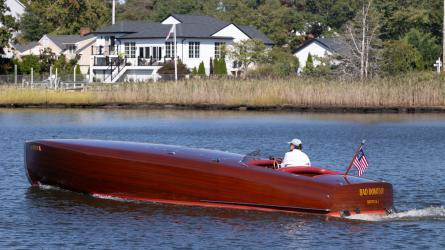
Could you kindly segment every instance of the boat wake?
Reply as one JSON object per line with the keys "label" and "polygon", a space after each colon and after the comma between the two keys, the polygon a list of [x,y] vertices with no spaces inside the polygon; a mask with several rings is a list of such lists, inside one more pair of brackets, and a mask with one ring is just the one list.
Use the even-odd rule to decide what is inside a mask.
{"label": "boat wake", "polygon": [[64,191],[64,190],[58,187],[49,185],[41,184],[43,183],[38,182],[38,187],[43,190],[53,190]]}
{"label": "boat wake", "polygon": [[352,215],[346,218],[353,220],[372,221],[407,221],[430,220],[445,220],[445,207],[441,206],[439,207],[430,207],[419,209],[414,209],[406,211],[390,214],[385,216],[373,215],[362,214]]}
{"label": "boat wake", "polygon": [[115,201],[124,202],[136,202],[135,200],[122,198],[108,195],[96,194],[92,194],[92,197],[102,199]]}

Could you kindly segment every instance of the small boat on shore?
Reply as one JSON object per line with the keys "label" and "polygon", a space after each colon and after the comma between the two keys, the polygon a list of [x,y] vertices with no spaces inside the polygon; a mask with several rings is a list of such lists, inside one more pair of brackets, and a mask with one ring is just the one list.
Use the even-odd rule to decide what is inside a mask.
{"label": "small boat on shore", "polygon": [[194,205],[270,211],[300,212],[342,217],[360,213],[383,214],[391,213],[393,207],[393,192],[391,183],[361,178],[317,167],[290,167],[274,170],[274,160],[265,160],[251,159],[239,154],[211,150],[165,145],[143,143],[89,140],[39,140],[25,143],[25,165],[29,181],[33,185],[50,185],[73,191],[94,195],[185,205]]}

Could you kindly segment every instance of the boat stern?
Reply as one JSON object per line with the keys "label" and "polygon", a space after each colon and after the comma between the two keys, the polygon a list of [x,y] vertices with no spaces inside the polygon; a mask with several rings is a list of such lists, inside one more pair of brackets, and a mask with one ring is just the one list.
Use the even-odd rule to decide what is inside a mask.
{"label": "boat stern", "polygon": [[366,179],[350,176],[345,177],[345,183],[336,188],[331,198],[332,202],[331,212],[329,214],[330,216],[341,217],[346,217],[355,214],[368,214],[385,215],[390,213],[394,210],[393,197],[393,188],[391,184],[383,181],[371,181],[365,182]]}

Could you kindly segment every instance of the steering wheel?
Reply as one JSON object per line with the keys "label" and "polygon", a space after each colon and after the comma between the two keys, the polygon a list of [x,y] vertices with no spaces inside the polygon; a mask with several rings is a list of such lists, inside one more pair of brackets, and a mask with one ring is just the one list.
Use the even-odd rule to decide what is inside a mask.
{"label": "steering wheel", "polygon": [[275,158],[275,157],[271,160],[273,160],[273,169],[279,169],[279,164],[282,160],[279,158]]}
{"label": "steering wheel", "polygon": [[277,160],[274,159],[273,162],[273,167],[274,171],[276,169],[278,169],[278,164]]}

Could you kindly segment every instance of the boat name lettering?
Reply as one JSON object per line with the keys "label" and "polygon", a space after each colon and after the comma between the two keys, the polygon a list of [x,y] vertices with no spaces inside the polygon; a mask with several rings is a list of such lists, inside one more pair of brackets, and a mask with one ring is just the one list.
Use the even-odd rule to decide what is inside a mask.
{"label": "boat name lettering", "polygon": [[384,193],[384,188],[360,188],[359,191],[360,196],[366,196],[379,195],[383,195]]}
{"label": "boat name lettering", "polygon": [[378,205],[379,204],[379,200],[367,200],[367,205]]}

